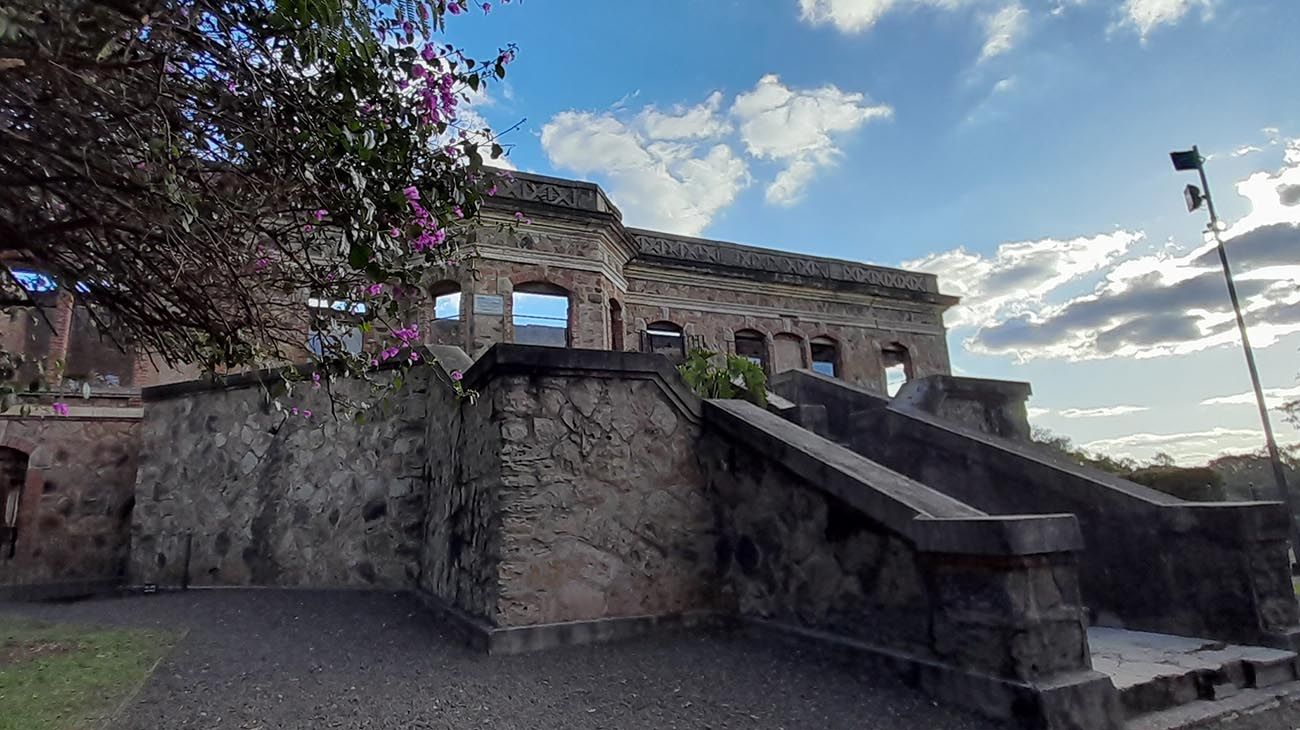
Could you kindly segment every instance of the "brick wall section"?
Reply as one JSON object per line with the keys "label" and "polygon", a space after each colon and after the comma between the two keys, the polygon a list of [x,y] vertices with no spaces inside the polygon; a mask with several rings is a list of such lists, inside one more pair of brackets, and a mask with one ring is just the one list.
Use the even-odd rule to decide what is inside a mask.
{"label": "brick wall section", "polygon": [[669,321],[682,327],[687,335],[702,338],[704,346],[718,352],[735,353],[734,332],[743,329],[755,330],[765,335],[768,363],[778,363],[775,340],[784,335],[799,338],[802,361],[770,368],[771,374],[787,369],[811,367],[810,342],[816,337],[827,337],[835,341],[838,351],[838,377],[883,394],[886,389],[881,347],[899,343],[907,348],[912,358],[914,377],[950,372],[946,340],[941,330],[936,334],[922,334],[896,329],[827,324],[810,317],[768,317],[750,314],[706,312],[705,306],[727,307],[741,311],[756,306],[804,310],[814,307],[838,319],[857,319],[864,322],[875,321],[880,314],[867,306],[823,302],[814,304],[807,299],[780,295],[760,290],[745,292],[711,288],[697,284],[683,285],[639,280],[632,275],[629,289],[642,297],[696,298],[701,303],[695,307],[637,304],[626,304],[624,316],[630,327],[629,348],[639,348],[639,334],[648,324],[658,321]]}
{"label": "brick wall section", "polygon": [[86,579],[91,580],[113,579],[122,576],[128,549],[130,516],[134,500],[134,485],[139,438],[138,419],[83,418],[75,416],[0,417],[0,445],[28,454],[28,467],[20,507],[16,553],[13,559],[0,559],[0,584],[35,584]]}

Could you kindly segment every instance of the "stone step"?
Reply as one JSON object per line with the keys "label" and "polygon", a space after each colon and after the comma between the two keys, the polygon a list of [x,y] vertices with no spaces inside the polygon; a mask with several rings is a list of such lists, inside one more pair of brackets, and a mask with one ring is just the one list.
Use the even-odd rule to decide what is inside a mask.
{"label": "stone step", "polygon": [[1213,640],[1095,627],[1088,630],[1094,669],[1111,677],[1128,717],[1134,718],[1199,701],[1219,701],[1236,695],[1243,689],[1265,688],[1297,680],[1297,655],[1293,652],[1268,648],[1234,645]]}

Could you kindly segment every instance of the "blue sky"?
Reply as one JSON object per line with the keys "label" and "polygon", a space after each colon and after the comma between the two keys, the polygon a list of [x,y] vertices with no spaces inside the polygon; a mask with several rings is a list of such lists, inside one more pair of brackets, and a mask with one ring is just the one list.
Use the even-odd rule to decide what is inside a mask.
{"label": "blue sky", "polygon": [[[513,165],[523,170],[595,180],[607,189],[631,225],[937,272],[942,288],[965,299],[948,317],[954,366],[964,374],[1033,381],[1034,421],[1101,451],[1144,458],[1161,449],[1188,463],[1260,444],[1258,418],[1249,402],[1237,402],[1250,385],[1226,311],[1226,292],[1202,255],[1204,218],[1184,211],[1180,188],[1193,179],[1171,171],[1167,151],[1198,143],[1206,154],[1220,209],[1239,253],[1265,387],[1295,393],[1300,365],[1300,228],[1300,58],[1293,46],[1300,5],[1292,0],[697,0],[520,0],[449,22],[453,41],[487,55],[507,41],[520,47],[507,84],[496,86],[472,108],[496,129],[524,123],[507,137]],[[1284,441],[1300,441],[1298,432],[1277,423]]]}

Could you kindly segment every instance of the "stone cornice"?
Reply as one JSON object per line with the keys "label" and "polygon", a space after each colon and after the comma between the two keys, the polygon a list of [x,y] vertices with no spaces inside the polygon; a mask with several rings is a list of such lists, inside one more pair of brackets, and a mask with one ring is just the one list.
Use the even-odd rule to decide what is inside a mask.
{"label": "stone cornice", "polygon": [[638,229],[628,229],[639,247],[636,262],[706,272],[728,276],[827,288],[847,288],[893,294],[893,298],[905,298],[928,302],[946,308],[957,304],[958,298],[938,293],[938,278],[934,275],[823,257],[804,255],[725,242],[674,235]]}
{"label": "stone cornice", "polygon": [[488,207],[501,207],[508,205],[507,201],[542,204],[546,206],[611,216],[621,222],[621,214],[598,185],[589,182],[570,180],[528,173],[499,171],[501,176],[497,183],[498,193],[486,200]]}
{"label": "stone cornice", "polygon": [[727,277],[878,294],[890,298],[920,301],[946,308],[956,305],[958,298],[940,293],[935,275],[830,258],[807,255],[622,226],[621,214],[599,187],[592,183],[512,171],[507,179],[503,170],[496,195],[486,200],[487,217],[511,217],[516,210],[532,217],[574,222],[596,221],[610,225],[612,238],[629,247],[634,254],[633,262],[651,266],[691,270]]}

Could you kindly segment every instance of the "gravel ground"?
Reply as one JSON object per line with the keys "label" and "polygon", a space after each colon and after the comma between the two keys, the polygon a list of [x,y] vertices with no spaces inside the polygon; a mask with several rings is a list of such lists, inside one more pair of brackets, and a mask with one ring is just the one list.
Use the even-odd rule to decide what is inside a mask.
{"label": "gravel ground", "polygon": [[855,669],[804,649],[718,632],[678,632],[600,646],[576,647],[514,657],[486,657],[464,648],[410,597],[393,594],[252,590],[206,591],[39,605],[0,604],[0,610],[59,621],[186,629],[188,633],[117,722],[114,730],[337,728],[424,730],[444,729],[745,728],[908,730],[993,730],[995,723],[942,706],[881,672]]}

